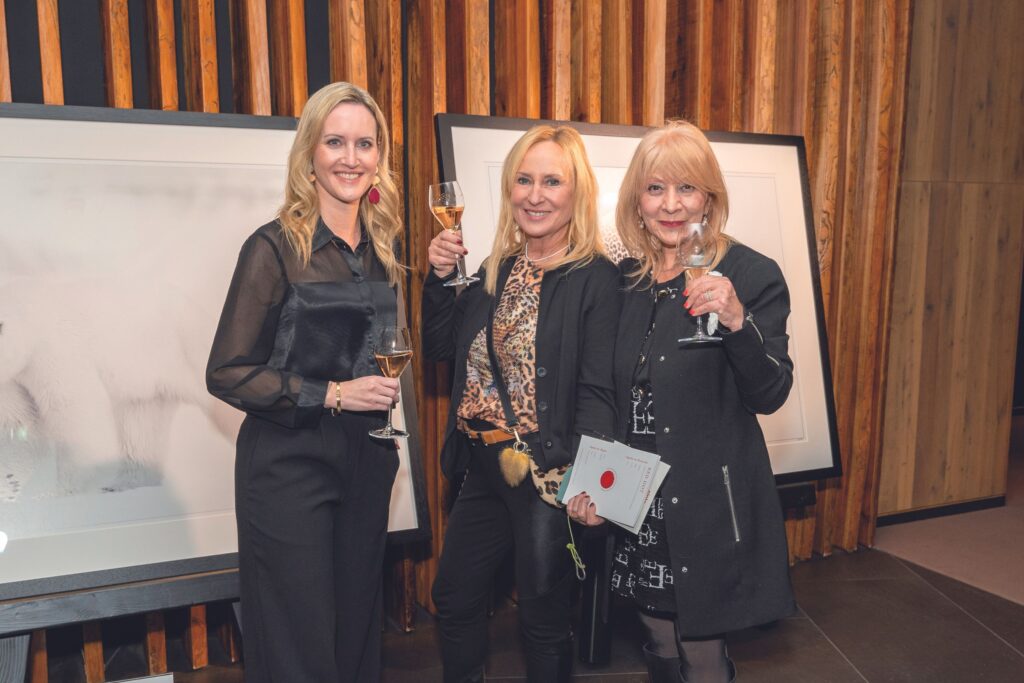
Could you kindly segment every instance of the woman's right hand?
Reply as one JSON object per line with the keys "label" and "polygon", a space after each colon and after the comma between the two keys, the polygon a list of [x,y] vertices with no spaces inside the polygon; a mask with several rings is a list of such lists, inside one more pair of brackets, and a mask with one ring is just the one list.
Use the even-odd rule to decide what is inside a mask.
{"label": "woman's right hand", "polygon": [[454,271],[458,259],[468,254],[462,242],[461,233],[448,230],[443,230],[432,239],[428,249],[428,260],[438,277],[445,278]]}
{"label": "woman's right hand", "polygon": [[388,410],[399,399],[399,379],[373,375],[369,375],[344,382],[330,382],[323,406],[332,409],[337,408],[337,401],[335,385],[340,385],[341,393],[341,410],[360,412]]}

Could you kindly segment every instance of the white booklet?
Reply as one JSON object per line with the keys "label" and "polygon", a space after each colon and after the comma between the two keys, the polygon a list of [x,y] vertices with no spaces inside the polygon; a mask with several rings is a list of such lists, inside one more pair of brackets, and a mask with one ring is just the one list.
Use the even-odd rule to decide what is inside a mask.
{"label": "white booklet", "polygon": [[597,514],[637,534],[658,488],[668,472],[669,466],[661,462],[658,455],[633,448],[617,442],[602,441],[588,436],[583,436],[573,465],[559,495],[559,500],[567,500],[585,491],[595,503]]}

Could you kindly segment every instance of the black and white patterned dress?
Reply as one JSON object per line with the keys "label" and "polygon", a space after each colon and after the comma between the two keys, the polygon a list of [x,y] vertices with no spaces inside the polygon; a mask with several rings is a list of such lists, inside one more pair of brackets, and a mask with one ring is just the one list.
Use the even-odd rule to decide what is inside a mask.
{"label": "black and white patterned dress", "polygon": [[[642,609],[666,613],[676,613],[672,574],[663,509],[663,499],[659,489],[637,535],[623,530],[618,533],[611,574],[611,586],[613,593],[633,601]],[[682,306],[678,294],[684,285],[681,277],[656,286],[653,293],[657,302],[634,374],[628,442],[630,446],[649,452],[656,452],[654,400],[649,377],[649,365],[647,361],[658,308],[662,306]]]}

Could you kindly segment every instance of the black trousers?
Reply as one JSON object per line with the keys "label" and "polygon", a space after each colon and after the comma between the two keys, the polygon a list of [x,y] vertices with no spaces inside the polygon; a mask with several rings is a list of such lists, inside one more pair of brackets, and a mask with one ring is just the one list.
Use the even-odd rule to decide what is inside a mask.
{"label": "black trousers", "polygon": [[487,447],[473,440],[468,474],[450,515],[432,596],[438,612],[445,682],[472,680],[482,669],[487,652],[487,602],[498,569],[514,555],[520,628],[526,650],[528,680],[547,683],[568,680],[571,664],[570,605],[575,576],[567,546],[569,538],[566,513],[543,502],[534,489],[530,477],[513,489],[503,479],[498,466],[498,453],[507,443]]}
{"label": "black trousers", "polygon": [[235,478],[245,669],[247,683],[307,683],[370,682],[379,680],[383,559],[391,488],[399,463],[394,443],[369,438],[366,432],[382,423],[373,415],[343,414],[335,418],[326,412],[316,429],[290,429],[248,415],[238,436]]}

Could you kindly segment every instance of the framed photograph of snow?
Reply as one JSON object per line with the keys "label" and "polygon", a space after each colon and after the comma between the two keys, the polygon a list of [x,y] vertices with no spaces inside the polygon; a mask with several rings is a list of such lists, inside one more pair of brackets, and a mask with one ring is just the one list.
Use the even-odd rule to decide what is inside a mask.
{"label": "framed photograph of snow", "polygon": [[[234,441],[243,415],[206,393],[205,367],[214,331],[242,241],[274,215],[282,200],[286,161],[297,121],[287,118],[0,104],[0,530],[8,539],[0,558],[0,601],[233,568],[237,552],[233,500]],[[390,539],[400,541],[426,537],[429,527],[411,373],[406,373],[397,420],[414,434],[400,449],[401,464],[392,498]]]}

